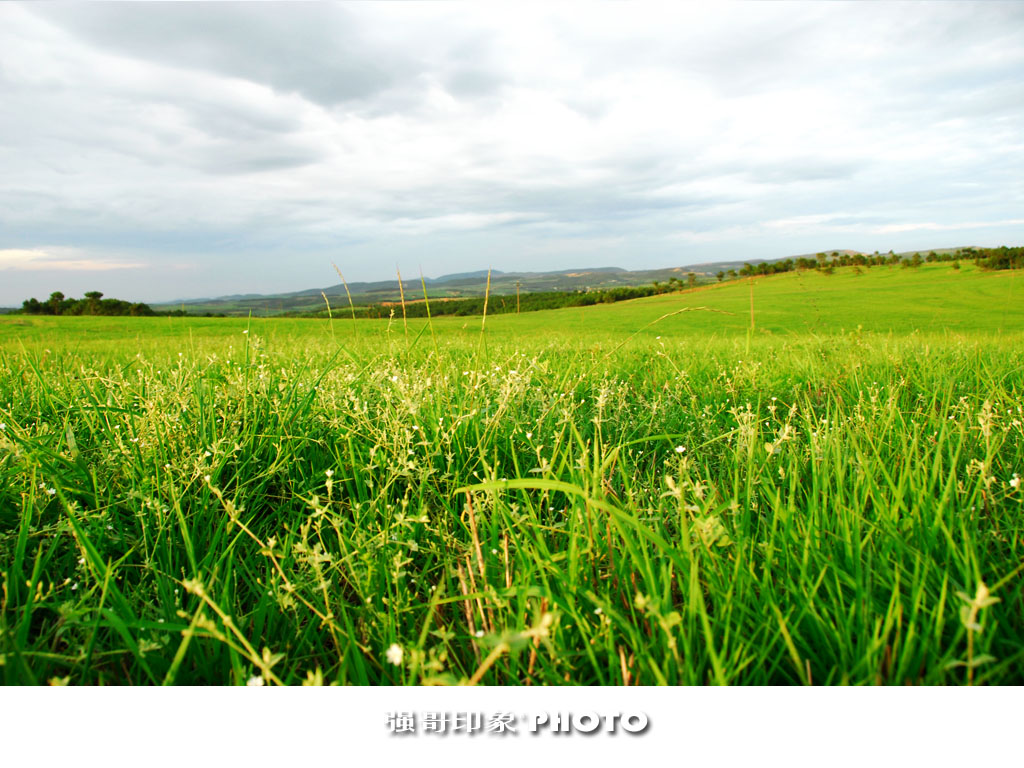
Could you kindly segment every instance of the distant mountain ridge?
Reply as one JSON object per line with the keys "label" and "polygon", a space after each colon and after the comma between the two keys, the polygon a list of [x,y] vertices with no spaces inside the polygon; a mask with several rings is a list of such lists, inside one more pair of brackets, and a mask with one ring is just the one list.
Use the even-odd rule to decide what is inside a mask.
{"label": "distant mountain ridge", "polygon": [[[683,280],[693,271],[704,283],[721,271],[738,270],[746,264],[756,264],[802,258],[814,258],[815,253],[766,259],[753,259],[710,262],[655,269],[629,270],[618,267],[596,267],[537,272],[490,270],[490,291],[492,295],[511,295],[517,292],[568,291],[595,290],[649,284],[656,281],[665,282],[673,278]],[[324,306],[324,294],[337,309],[347,306],[349,293],[356,304],[398,301],[401,295],[397,278],[392,280],[348,283],[348,293],[342,282],[323,288],[313,288],[281,294],[241,294],[154,304],[154,308],[178,308],[183,306],[191,313],[214,313],[267,315],[321,310]],[[487,288],[488,270],[476,270],[423,279],[430,299],[462,298],[483,296]],[[412,279],[403,277],[402,286],[407,301],[422,298],[422,287],[419,277]],[[846,249],[834,249],[820,252],[856,255],[858,251]]]}

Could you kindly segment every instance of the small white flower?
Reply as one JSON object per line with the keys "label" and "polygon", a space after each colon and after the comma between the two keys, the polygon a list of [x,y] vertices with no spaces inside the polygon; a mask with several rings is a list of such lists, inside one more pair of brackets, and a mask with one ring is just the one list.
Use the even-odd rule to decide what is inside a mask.
{"label": "small white flower", "polygon": [[1016,490],[1020,488],[1021,482],[1021,478],[1015,473],[1011,480],[1009,482],[1010,487]]}
{"label": "small white flower", "polygon": [[[250,332],[247,330],[243,330],[242,333],[244,335],[246,335]],[[252,684],[251,681],[250,684]],[[260,684],[262,684],[261,682]]]}
{"label": "small white flower", "polygon": [[247,682],[247,686],[252,686],[259,687],[264,685],[264,681],[262,677],[256,676],[250,678]]}
{"label": "small white flower", "polygon": [[474,635],[478,638],[483,638],[484,634],[483,630],[477,630]]}
{"label": "small white flower", "polygon": [[0,431],[2,431],[6,429],[6,423],[0,422]]}
{"label": "small white flower", "polygon": [[675,452],[681,454],[685,452],[687,450],[685,446],[680,445],[675,447]]}
{"label": "small white flower", "polygon": [[327,478],[331,478],[335,472],[331,469],[326,469],[325,474]]}
{"label": "small white flower", "polygon": [[211,457],[212,455],[213,454],[209,451],[205,451],[204,453],[204,457],[207,458]]}
{"label": "small white flower", "polygon": [[390,380],[393,382],[397,382],[399,377],[397,376],[399,375],[392,375]]}
{"label": "small white flower", "polygon": [[54,496],[56,493],[56,489],[51,487],[51,488],[46,489],[46,493],[50,496]]}
{"label": "small white flower", "polygon": [[78,582],[76,582],[71,586],[72,591],[76,591],[77,590],[79,586]]}
{"label": "small white flower", "polygon": [[526,434],[526,438],[528,439],[532,439],[533,433],[531,432],[527,432]]}
{"label": "small white flower", "polygon": [[396,666],[400,666],[402,664],[403,656],[403,649],[397,644],[393,643],[386,651],[386,658],[388,662]]}

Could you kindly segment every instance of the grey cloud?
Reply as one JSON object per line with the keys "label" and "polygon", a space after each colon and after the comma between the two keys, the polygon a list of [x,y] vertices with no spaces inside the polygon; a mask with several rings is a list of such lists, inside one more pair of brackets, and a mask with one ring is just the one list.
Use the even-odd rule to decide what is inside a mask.
{"label": "grey cloud", "polygon": [[247,148],[240,151],[236,148],[223,148],[215,147],[196,155],[191,161],[192,165],[206,173],[219,174],[246,174],[296,168],[312,164],[322,157],[321,153],[313,149],[295,148],[289,152],[287,148],[269,146]]}
{"label": "grey cloud", "polygon": [[301,128],[301,120],[293,114],[286,113],[280,110],[258,109],[250,105],[228,104],[208,97],[202,94],[184,94],[174,100],[175,105],[185,113],[192,124],[204,132],[215,135],[247,139],[265,139],[274,135],[291,133]]}
{"label": "grey cloud", "polygon": [[400,51],[390,50],[384,56],[363,39],[354,16],[340,5],[326,4],[226,3],[101,3],[34,5],[32,11],[90,43],[112,52],[182,68],[204,70],[261,83],[283,92],[296,92],[317,103],[329,105],[368,99],[391,87],[416,71],[414,63]]}
{"label": "grey cloud", "polygon": [[455,70],[446,77],[445,82],[448,91],[456,96],[466,98],[476,98],[494,95],[505,83],[505,80],[497,74],[484,69],[463,66]]}
{"label": "grey cloud", "polygon": [[817,158],[805,158],[795,157],[783,162],[763,163],[746,167],[744,171],[745,175],[755,182],[775,184],[784,184],[796,182],[831,181],[848,179],[853,176],[863,167],[860,162],[830,161]]}

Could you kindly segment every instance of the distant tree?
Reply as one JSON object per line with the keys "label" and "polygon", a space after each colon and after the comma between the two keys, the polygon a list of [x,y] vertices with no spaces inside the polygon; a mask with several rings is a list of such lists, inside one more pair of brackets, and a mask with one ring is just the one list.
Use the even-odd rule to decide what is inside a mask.
{"label": "distant tree", "polygon": [[688,288],[692,289],[692,288],[696,287],[697,281],[697,277],[695,273],[689,272],[687,275],[687,284]]}
{"label": "distant tree", "polygon": [[51,309],[51,313],[57,315],[61,313],[62,304],[66,296],[60,291],[56,291],[51,294],[47,303]]}
{"label": "distant tree", "polygon": [[104,293],[97,291],[85,292],[86,305],[84,308],[84,314],[95,315],[100,313],[100,300]]}
{"label": "distant tree", "polygon": [[734,269],[730,269],[726,272],[730,278],[736,278],[737,276],[737,271]]}
{"label": "distant tree", "polygon": [[725,272],[720,270],[716,275],[718,282],[720,282],[724,279],[725,275]]}

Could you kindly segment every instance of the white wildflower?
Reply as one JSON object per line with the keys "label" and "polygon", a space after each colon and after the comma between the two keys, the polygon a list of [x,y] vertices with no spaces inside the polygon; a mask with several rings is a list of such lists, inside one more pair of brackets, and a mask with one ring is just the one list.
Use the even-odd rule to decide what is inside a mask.
{"label": "white wildflower", "polygon": [[386,658],[388,662],[396,666],[400,666],[402,664],[403,656],[403,649],[397,644],[393,643],[386,651]]}

